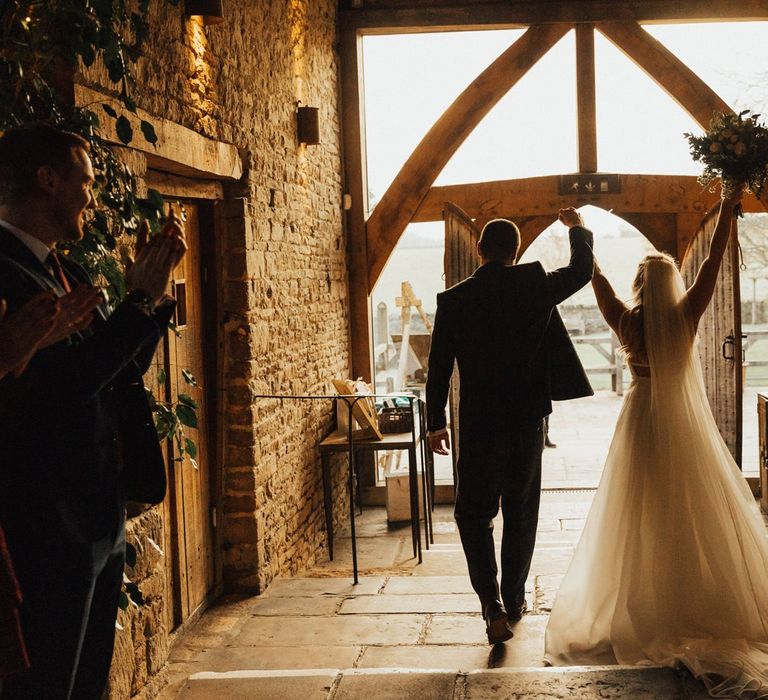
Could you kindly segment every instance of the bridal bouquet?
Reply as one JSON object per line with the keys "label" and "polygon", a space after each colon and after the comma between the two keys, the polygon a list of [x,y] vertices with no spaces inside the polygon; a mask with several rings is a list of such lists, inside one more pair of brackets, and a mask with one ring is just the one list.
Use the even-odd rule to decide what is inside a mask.
{"label": "bridal bouquet", "polygon": [[[750,114],[750,110],[745,110],[737,114],[721,112],[715,113],[708,129],[702,137],[688,133],[684,134],[689,142],[691,154],[694,160],[702,162],[706,168],[698,180],[705,186],[709,186],[715,179],[719,178],[724,192],[728,192],[743,184],[759,198],[768,179],[768,129],[758,121],[759,114]],[[741,209],[739,205],[736,214],[741,217]]]}

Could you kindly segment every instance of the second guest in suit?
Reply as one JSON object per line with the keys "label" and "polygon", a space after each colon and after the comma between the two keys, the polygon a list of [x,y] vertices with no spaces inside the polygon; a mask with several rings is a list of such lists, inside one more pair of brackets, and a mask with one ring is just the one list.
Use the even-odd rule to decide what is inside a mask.
{"label": "second guest in suit", "polygon": [[[525,587],[534,547],[540,498],[541,460],[544,443],[543,419],[551,412],[551,400],[592,395],[592,390],[555,307],[590,281],[593,272],[592,237],[575,208],[560,210],[559,220],[569,227],[571,253],[569,265],[547,273],[539,262],[515,266],[521,237],[514,223],[500,218],[485,225],[477,245],[481,266],[467,279],[438,295],[427,382],[427,417],[431,450],[446,455],[449,444],[445,413],[451,375],[456,361],[460,379],[458,486],[455,515],[472,585],[480,600],[489,643],[500,643],[513,636],[509,623],[519,620],[526,609]],[[504,522],[501,551],[501,582],[499,586],[493,535],[493,520],[498,513],[500,500]]]}

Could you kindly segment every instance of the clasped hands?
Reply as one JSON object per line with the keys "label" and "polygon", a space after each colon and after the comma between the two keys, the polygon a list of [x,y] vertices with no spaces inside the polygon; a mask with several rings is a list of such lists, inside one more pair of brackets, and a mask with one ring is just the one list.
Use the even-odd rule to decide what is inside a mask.
{"label": "clasped hands", "polygon": [[137,237],[136,249],[134,258],[129,260],[126,266],[126,285],[129,290],[140,290],[148,295],[155,305],[165,296],[172,272],[186,253],[187,247],[182,220],[175,213],[171,213],[162,231],[150,239],[149,234],[149,227],[146,221],[142,222]]}

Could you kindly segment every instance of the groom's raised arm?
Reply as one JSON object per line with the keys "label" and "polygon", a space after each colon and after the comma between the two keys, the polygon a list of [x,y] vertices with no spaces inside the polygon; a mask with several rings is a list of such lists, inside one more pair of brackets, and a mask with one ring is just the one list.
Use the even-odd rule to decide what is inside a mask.
{"label": "groom's raised arm", "polygon": [[427,417],[427,427],[430,432],[440,431],[446,427],[445,407],[447,402],[450,380],[453,370],[455,355],[447,310],[445,306],[445,299],[441,300],[442,294],[437,295],[437,307],[433,327],[428,364],[428,373],[426,387]]}
{"label": "groom's raised arm", "polygon": [[[569,229],[570,251],[570,259],[568,265],[547,273],[547,279],[552,305],[556,305],[569,297],[589,282],[592,276],[594,263],[593,254],[593,233],[581,225],[571,225]],[[565,223],[570,223],[567,219]]]}

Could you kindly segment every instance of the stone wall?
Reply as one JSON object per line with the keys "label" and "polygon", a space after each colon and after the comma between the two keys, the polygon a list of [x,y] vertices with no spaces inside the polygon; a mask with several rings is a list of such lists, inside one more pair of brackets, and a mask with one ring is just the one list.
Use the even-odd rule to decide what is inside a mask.
{"label": "stone wall", "polygon": [[[225,201],[217,203],[216,234],[219,241],[223,336],[223,464],[219,464],[221,491],[216,497],[224,590],[262,592],[276,575],[296,573],[313,564],[326,550],[320,463],[316,443],[329,432],[334,419],[331,401],[308,402],[255,399],[257,394],[302,394],[329,393],[329,378],[349,375],[346,248],[342,222],[342,196],[337,69],[335,0],[227,0],[225,24],[205,27],[183,17],[183,3],[176,7],[154,0],[149,16],[152,36],[135,68],[134,100],[152,117],[171,120],[211,139],[236,145],[246,172],[239,182],[225,184]],[[167,655],[169,629],[164,628],[163,599],[157,577],[164,564],[140,544],[148,537],[162,543],[160,509],[154,509],[129,523],[130,537],[149,558],[141,563],[134,579],[153,593],[148,608],[120,615],[124,630],[118,634],[110,697],[150,696],[163,675],[156,675]],[[295,110],[298,101],[320,108],[320,146],[301,146],[296,139]],[[337,521],[346,521],[345,468],[341,460],[334,465]],[[78,76],[80,84],[114,94],[102,66],[95,65]]]}

